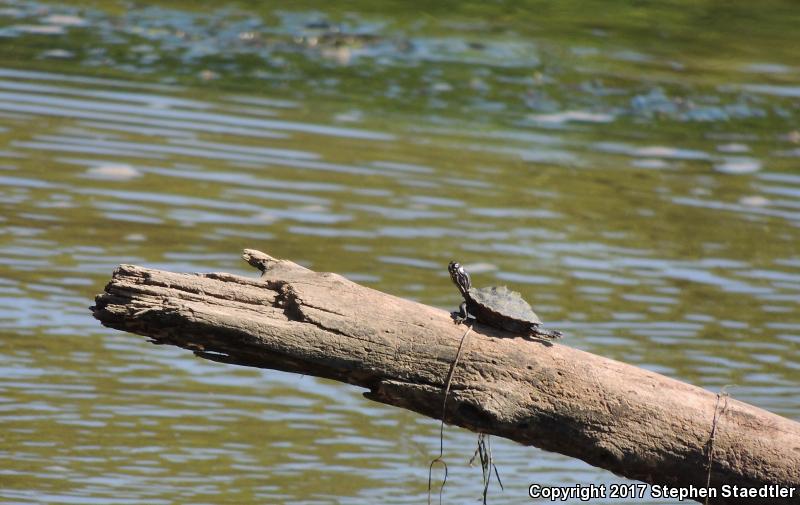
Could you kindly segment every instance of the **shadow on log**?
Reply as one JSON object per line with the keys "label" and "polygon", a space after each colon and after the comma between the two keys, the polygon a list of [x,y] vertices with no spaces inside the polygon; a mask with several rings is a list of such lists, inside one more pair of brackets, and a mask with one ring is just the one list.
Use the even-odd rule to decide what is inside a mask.
{"label": "shadow on log", "polygon": [[[710,485],[719,494],[708,503],[800,503],[800,424],[731,398],[721,415],[716,394],[646,370],[561,345],[526,340],[477,324],[453,376],[445,422],[574,457],[619,475],[657,485],[705,488],[712,422],[717,414]],[[244,259],[264,273],[258,280],[224,273],[180,274],[121,264],[91,310],[103,325],[149,337],[153,343],[181,346],[204,358],[224,363],[275,369],[333,379],[366,388],[365,397],[440,419],[444,383],[465,328],[455,325],[447,312],[361,286],[333,273],[316,273],[289,261],[275,259],[259,251],[245,250]],[[771,490],[773,494],[754,498],[723,497],[724,485]]]}

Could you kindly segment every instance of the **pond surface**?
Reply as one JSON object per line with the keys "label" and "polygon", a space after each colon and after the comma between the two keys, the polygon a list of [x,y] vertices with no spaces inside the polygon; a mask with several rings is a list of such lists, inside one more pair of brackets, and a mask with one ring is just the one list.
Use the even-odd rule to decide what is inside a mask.
{"label": "pond surface", "polygon": [[[429,418],[366,401],[354,387],[307,377],[219,365],[96,324],[88,309],[118,263],[133,263],[181,272],[226,271],[255,276],[238,257],[247,246],[423,303],[454,310],[460,299],[445,270],[452,258],[467,264],[478,285],[508,284],[532,301],[547,324],[566,332],[565,344],[662,373],[761,407],[800,421],[800,31],[800,14],[794,2],[670,2],[659,5],[595,2],[440,3],[435,7],[353,1],[334,10],[325,2],[302,1],[283,9],[237,3],[163,1],[146,9],[109,1],[53,3],[0,0],[0,503],[190,503],[405,504],[426,502],[427,466],[438,450],[438,424]],[[621,479],[581,462],[493,438],[494,454],[506,489],[490,488],[490,503],[526,503],[528,484],[608,484]],[[471,503],[481,495],[480,469],[468,466],[476,435],[453,427],[446,429],[447,503]]]}

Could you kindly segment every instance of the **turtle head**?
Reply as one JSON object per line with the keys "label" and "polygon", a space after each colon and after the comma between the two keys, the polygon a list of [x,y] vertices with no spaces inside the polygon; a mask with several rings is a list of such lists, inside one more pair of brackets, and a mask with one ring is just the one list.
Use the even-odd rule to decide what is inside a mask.
{"label": "turtle head", "polygon": [[448,268],[452,281],[456,284],[462,294],[465,295],[471,287],[471,280],[469,275],[458,262],[453,261],[449,263]]}

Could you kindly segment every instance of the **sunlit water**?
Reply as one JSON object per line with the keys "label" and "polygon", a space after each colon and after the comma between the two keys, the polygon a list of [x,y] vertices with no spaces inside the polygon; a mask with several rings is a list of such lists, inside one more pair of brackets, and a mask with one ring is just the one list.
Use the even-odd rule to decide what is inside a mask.
{"label": "sunlit water", "polygon": [[[249,14],[238,8],[190,12],[177,7],[128,11],[102,2],[89,9],[13,1],[0,4],[0,322],[0,499],[2,503],[424,503],[428,463],[438,450],[438,426],[433,420],[366,401],[350,386],[282,373],[238,368],[203,361],[179,349],[150,346],[143,338],[101,328],[87,310],[119,262],[182,271],[228,271],[255,276],[237,257],[248,246],[427,304],[454,309],[460,300],[444,268],[452,258],[470,265],[476,284],[507,284],[524,293],[547,323],[566,332],[565,344],[627,362],[734,397],[796,420],[800,419],[800,229],[800,66],[782,48],[792,43],[791,22],[779,3],[747,30],[763,36],[763,47],[738,40],[747,9],[734,10],[729,26],[707,21],[695,6],[648,14],[662,28],[639,34],[633,12],[621,11],[617,22],[589,23],[574,5],[530,19],[465,3],[460,11],[411,20],[405,12],[325,12],[325,4]],[[617,477],[568,458],[493,438],[493,449],[506,490],[492,486],[490,503],[525,503],[528,484],[621,483]],[[450,427],[444,439],[450,474],[445,496],[450,503],[471,503],[481,495],[480,469],[468,467],[476,435]],[[700,37],[696,46],[681,36],[684,30]]]}

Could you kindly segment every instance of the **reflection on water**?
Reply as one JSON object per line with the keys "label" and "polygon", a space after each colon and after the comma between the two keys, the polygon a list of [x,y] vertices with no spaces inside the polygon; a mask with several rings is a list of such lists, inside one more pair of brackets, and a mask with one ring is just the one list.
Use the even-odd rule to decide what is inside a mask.
{"label": "reflection on water", "polygon": [[[423,503],[428,463],[438,446],[437,423],[414,414],[366,402],[349,386],[269,371],[249,370],[203,362],[180,350],[147,345],[142,338],[101,329],[86,309],[118,263],[136,263],[178,271],[231,271],[252,275],[237,258],[241,248],[252,247],[428,304],[454,309],[459,300],[444,267],[453,258],[470,265],[476,284],[509,283],[534,303],[548,325],[566,332],[564,343],[719,391],[726,384],[734,397],[799,420],[800,346],[800,179],[797,175],[800,69],[789,60],[764,61],[761,48],[739,53],[735,34],[718,27],[717,44],[733,56],[700,72],[712,55],[684,50],[675,26],[665,26],[668,45],[633,38],[624,26],[580,31],[581,21],[551,13],[558,32],[533,33],[477,13],[408,23],[403,14],[380,17],[309,10],[244,17],[234,10],[198,13],[152,8],[116,16],[103,10],[6,1],[0,13],[0,46],[0,344],[0,500],[4,503],[220,503]],[[493,503],[519,503],[529,484],[610,483],[618,478],[560,456],[495,439],[494,448],[506,490],[493,492]],[[451,475],[446,497],[460,502],[480,496],[479,470],[467,466],[476,436],[450,428],[445,447]]]}

